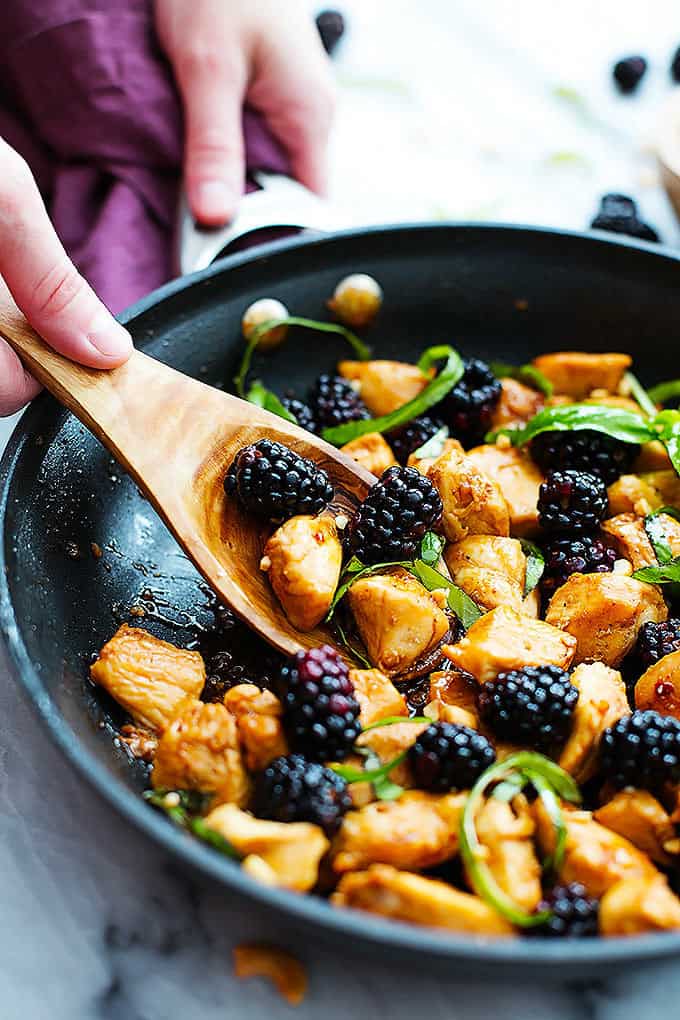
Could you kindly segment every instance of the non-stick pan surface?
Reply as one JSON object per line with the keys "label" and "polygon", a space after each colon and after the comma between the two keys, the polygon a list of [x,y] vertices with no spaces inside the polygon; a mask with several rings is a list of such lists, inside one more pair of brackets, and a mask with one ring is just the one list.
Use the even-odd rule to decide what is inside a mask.
{"label": "non-stick pan surface", "polygon": [[[191,642],[207,616],[208,595],[202,583],[135,486],[84,428],[47,396],[41,397],[22,419],[5,453],[0,472],[0,512],[3,534],[0,552],[0,620],[13,668],[53,736],[73,763],[123,814],[187,862],[270,912],[277,940],[286,926],[314,926],[315,936],[337,940],[341,951],[353,948],[418,965],[460,966],[465,972],[578,978],[613,966],[680,953],[680,935],[553,944],[532,938],[483,942],[385,922],[369,915],[333,910],[323,901],[258,886],[231,861],[177,830],[138,797],[146,777],[114,741],[115,707],[86,682],[90,657],[138,604],[148,609],[142,625],[175,643]],[[384,309],[370,337],[378,356],[413,359],[427,345],[449,341],[465,353],[520,363],[536,353],[553,349],[620,350],[633,354],[639,375],[648,382],[680,374],[674,365],[680,328],[680,257],[653,246],[544,230],[488,226],[418,225],[354,231],[316,240],[298,240],[227,259],[202,274],[167,285],[135,306],[124,317],[138,345],[164,362],[213,384],[228,385],[241,349],[239,323],[243,309],[258,296],[279,297],[294,314],[319,318],[337,280],[353,270],[374,274],[385,290]],[[276,390],[302,389],[346,351],[323,335],[295,335],[282,350],[255,367]]]}

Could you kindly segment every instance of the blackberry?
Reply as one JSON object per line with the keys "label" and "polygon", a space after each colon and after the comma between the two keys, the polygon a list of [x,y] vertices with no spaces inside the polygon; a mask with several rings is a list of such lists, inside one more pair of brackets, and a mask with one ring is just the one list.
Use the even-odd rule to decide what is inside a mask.
{"label": "blackberry", "polygon": [[673,56],[670,68],[671,77],[676,83],[680,83],[680,47],[678,47]]}
{"label": "blackberry", "polygon": [[345,20],[341,12],[331,9],[320,11],[315,20],[318,31],[324,48],[329,55],[332,55],[343,35],[345,30]]}
{"label": "blackberry", "polygon": [[464,372],[461,378],[438,406],[439,411],[451,430],[451,434],[461,442],[464,447],[469,448],[482,442],[492,423],[492,414],[500,398],[502,390],[501,384],[486,363],[479,359],[464,359]]}
{"label": "blackberry", "polygon": [[635,201],[628,196],[616,194],[607,194],[601,199],[599,211],[591,223],[591,228],[622,234],[657,243],[660,239],[658,233],[651,227],[640,219]]}
{"label": "blackberry", "polygon": [[680,650],[680,618],[670,618],[666,621],[660,622],[646,622],[640,629],[633,655],[639,668],[640,675],[665,656],[674,652]]}
{"label": "blackberry", "polygon": [[308,403],[319,433],[322,429],[338,426],[347,422],[368,419],[371,415],[357,392],[348,381],[339,376],[321,375],[310,392]]}
{"label": "blackberry", "polygon": [[314,433],[318,430],[311,408],[302,401],[294,397],[283,397],[282,402],[283,406],[295,417],[298,425],[302,428]]}
{"label": "blackberry", "polygon": [[573,532],[593,531],[603,519],[608,509],[608,497],[606,487],[602,479],[589,473],[570,469],[565,471],[554,470],[548,473],[545,481],[540,485],[538,501],[538,523],[544,530],[552,532],[568,531]]}
{"label": "blackberry", "polygon": [[346,664],[331,646],[325,645],[295,655],[284,664],[279,674],[278,691],[284,710],[284,726],[294,749],[313,761],[344,760],[362,730],[358,719],[360,710]]}
{"label": "blackberry", "polygon": [[531,441],[531,456],[543,471],[569,469],[589,472],[602,478],[606,485],[612,484],[620,475],[628,472],[640,450],[639,445],[626,443],[594,430],[577,430],[573,431],[548,431],[540,434]]}
{"label": "blackberry", "polygon": [[393,466],[387,469],[377,483],[373,485],[354,517],[350,537],[351,551],[365,564],[406,560],[411,560],[416,556],[422,536],[440,522],[443,510],[441,498],[433,483],[414,468]]}
{"label": "blackberry", "polygon": [[424,415],[409,422],[400,428],[387,432],[385,437],[389,444],[397,460],[403,465],[407,464],[410,455],[422,446],[438,432],[444,426],[442,421]]}
{"label": "blackberry", "polygon": [[604,731],[601,740],[601,767],[606,778],[616,787],[632,786],[658,792],[666,782],[680,782],[680,721],[671,716],[664,716],[653,710],[637,711],[631,715],[622,717],[616,724]]}
{"label": "blackberry", "polygon": [[643,77],[647,69],[647,62],[645,58],[639,55],[635,55],[619,60],[615,65],[612,72],[615,81],[619,89],[622,93],[628,94],[632,92],[636,89]]}
{"label": "blackberry", "polygon": [[225,491],[229,496],[236,497],[244,508],[260,517],[275,521],[284,520],[299,514],[317,514],[331,502],[334,491],[327,474],[312,461],[299,455],[284,445],[265,439],[242,449],[235,457],[224,480]]}
{"label": "blackberry", "polygon": [[480,687],[477,696],[480,714],[497,738],[543,750],[550,750],[563,743],[568,735],[574,710],[579,696],[578,690],[571,682],[567,673],[556,665],[531,666],[501,674],[493,681],[488,681]]}
{"label": "blackberry", "polygon": [[555,886],[543,899],[536,908],[540,912],[547,910],[551,911],[551,917],[540,925],[529,930],[532,934],[555,937],[576,937],[595,936],[598,932],[599,901],[588,895],[584,886],[576,881],[566,885]]}
{"label": "blackberry", "polygon": [[256,776],[253,809],[257,817],[283,822],[307,821],[320,826],[330,838],[338,831],[345,813],[352,808],[352,800],[345,781],[338,774],[318,763],[309,761],[299,754],[277,757]]}
{"label": "blackberry", "polygon": [[479,777],[496,759],[494,748],[486,737],[469,727],[448,723],[433,723],[424,730],[409,749],[408,759],[417,787],[430,791],[443,792],[453,789],[470,789]]}
{"label": "blackberry", "polygon": [[543,546],[545,566],[541,582],[541,589],[545,599],[549,600],[557,589],[563,585],[573,573],[601,573],[613,571],[617,556],[615,549],[599,534],[586,532],[581,534],[571,535],[557,534],[549,539]]}

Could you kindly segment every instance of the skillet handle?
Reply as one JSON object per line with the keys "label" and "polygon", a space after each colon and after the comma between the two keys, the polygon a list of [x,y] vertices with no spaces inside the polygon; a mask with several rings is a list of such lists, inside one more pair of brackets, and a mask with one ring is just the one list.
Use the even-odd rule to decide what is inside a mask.
{"label": "skillet handle", "polygon": [[234,219],[223,227],[214,229],[202,228],[196,224],[190,212],[185,195],[181,194],[175,240],[175,263],[179,276],[207,268],[226,247],[238,239],[264,229],[283,228],[325,232],[339,228],[343,225],[338,215],[325,201],[295,180],[284,175],[259,172],[252,175],[261,188],[244,196]]}

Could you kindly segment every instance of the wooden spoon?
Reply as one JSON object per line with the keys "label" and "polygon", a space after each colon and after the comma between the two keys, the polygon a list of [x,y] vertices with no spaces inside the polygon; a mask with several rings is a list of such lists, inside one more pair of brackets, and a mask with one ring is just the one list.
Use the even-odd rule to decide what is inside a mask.
{"label": "wooden spoon", "polygon": [[267,641],[287,654],[334,639],[325,627],[303,634],[291,626],[259,565],[268,527],[244,513],[224,492],[222,482],[227,469],[239,449],[264,437],[275,439],[322,466],[334,483],[338,505],[345,508],[361,500],[376,479],[346,455],[299,427],[252,404],[201,383],[136,350],[125,366],[107,372],[78,366],[48,347],[18,310],[4,288],[0,287],[0,334],[17,353],[28,371],[87,427],[107,447],[147,497],[198,570],[222,600]]}

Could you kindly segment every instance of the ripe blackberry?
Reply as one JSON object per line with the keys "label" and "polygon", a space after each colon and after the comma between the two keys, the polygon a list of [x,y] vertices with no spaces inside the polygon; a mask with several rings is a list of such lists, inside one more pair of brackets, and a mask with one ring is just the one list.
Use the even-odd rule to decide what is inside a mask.
{"label": "ripe blackberry", "polygon": [[598,533],[586,532],[578,535],[558,534],[548,539],[543,546],[545,566],[541,582],[541,589],[545,599],[549,600],[557,589],[565,583],[573,573],[601,573],[613,571],[617,556],[615,549]]}
{"label": "ripe blackberry", "polygon": [[637,88],[647,69],[647,62],[645,58],[641,56],[635,55],[619,60],[615,65],[612,72],[615,81],[619,89],[622,93],[628,94],[632,92]]}
{"label": "ripe blackberry", "polygon": [[584,886],[576,881],[566,885],[555,886],[543,899],[536,908],[540,912],[547,910],[552,912],[551,917],[543,924],[529,930],[532,934],[556,937],[580,937],[597,935],[598,928],[599,901],[588,895]]}
{"label": "ripe blackberry", "polygon": [[628,473],[641,448],[636,444],[625,443],[594,430],[577,430],[573,431],[549,431],[540,434],[531,441],[531,456],[543,471],[570,469],[589,472],[602,478],[607,486],[612,484],[621,474]]}
{"label": "ripe blackberry", "polygon": [[622,234],[653,242],[658,242],[660,238],[654,229],[640,219],[635,201],[628,196],[616,194],[607,194],[601,199],[600,208],[596,216],[591,223],[591,228]]}
{"label": "ripe blackberry", "polygon": [[443,421],[425,415],[414,419],[400,428],[392,430],[386,433],[385,437],[391,448],[395,457],[402,465],[406,465],[410,455],[422,446],[438,432],[443,426]]}
{"label": "ripe blackberry", "polygon": [[478,358],[464,359],[464,372],[462,377],[437,407],[454,437],[458,439],[464,447],[468,448],[480,444],[491,427],[492,414],[500,398],[502,390],[501,384],[486,363]]}
{"label": "ripe blackberry", "polygon": [[235,457],[224,480],[225,491],[229,496],[236,497],[244,508],[260,517],[275,521],[284,520],[299,514],[317,514],[331,502],[334,491],[327,474],[312,461],[299,455],[284,445],[265,439],[242,449]]}
{"label": "ripe blackberry", "polygon": [[360,733],[359,708],[347,667],[333,647],[325,645],[295,655],[284,664],[279,674],[278,693],[284,708],[284,725],[294,750],[304,754],[310,761],[340,761],[346,757]]}
{"label": "ripe blackberry", "polygon": [[680,618],[670,618],[662,622],[646,622],[640,629],[633,654],[639,667],[639,676],[665,656],[674,652],[680,650]]}
{"label": "ripe blackberry", "polygon": [[487,682],[480,687],[477,696],[480,715],[496,736],[502,739],[543,750],[551,750],[563,743],[568,735],[574,710],[579,696],[578,689],[570,682],[568,674],[556,665],[536,667],[528,666],[522,669],[499,674],[496,680]]}
{"label": "ripe blackberry", "polygon": [[297,423],[300,427],[312,432],[316,432],[317,428],[311,408],[302,401],[294,397],[285,397],[281,400],[283,405],[296,419]]}
{"label": "ripe blackberry", "polygon": [[345,21],[341,12],[331,9],[320,11],[316,18],[316,23],[324,48],[329,55],[332,55],[343,35],[345,30]]}
{"label": "ripe blackberry", "polygon": [[368,419],[370,414],[357,392],[348,381],[339,376],[321,375],[310,392],[308,403],[319,433],[322,429],[338,426],[351,421]]}
{"label": "ripe blackberry", "polygon": [[607,512],[608,506],[608,497],[606,487],[602,479],[595,475],[570,469],[565,471],[556,470],[549,472],[544,483],[540,485],[538,503],[538,522],[544,530],[552,532],[568,531],[573,532],[591,531],[597,528]]}
{"label": "ripe blackberry", "polygon": [[433,723],[424,730],[409,749],[408,759],[417,787],[428,791],[443,792],[453,789],[470,789],[479,777],[496,759],[494,748],[486,737],[469,727],[448,723]]}
{"label": "ripe blackberry", "polygon": [[671,716],[664,716],[653,710],[637,711],[629,716],[625,716],[603,733],[601,740],[601,767],[606,778],[616,787],[632,786],[657,791],[668,781],[680,782],[680,721]]}
{"label": "ripe blackberry", "polygon": [[338,774],[318,763],[308,761],[300,753],[276,758],[256,776],[253,809],[257,817],[283,822],[307,821],[320,826],[330,838],[338,831],[344,815],[352,806],[352,800],[345,781]]}
{"label": "ripe blackberry", "polygon": [[357,512],[351,528],[350,543],[352,551],[364,564],[414,559],[422,537],[440,521],[443,510],[439,493],[431,481],[414,468],[395,466],[387,469],[377,483],[373,485]]}

